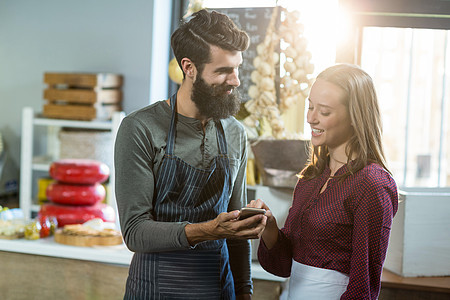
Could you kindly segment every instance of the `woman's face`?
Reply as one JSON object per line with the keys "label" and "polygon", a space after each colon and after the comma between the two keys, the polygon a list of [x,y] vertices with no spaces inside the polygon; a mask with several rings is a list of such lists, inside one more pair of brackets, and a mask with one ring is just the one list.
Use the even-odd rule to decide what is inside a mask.
{"label": "woman's face", "polygon": [[353,130],[348,110],[343,102],[345,95],[344,90],[334,84],[320,78],[316,80],[311,89],[309,97],[309,105],[307,115],[307,121],[311,127],[311,141],[314,146],[327,146],[331,150],[336,149],[341,146],[345,146],[353,134]]}

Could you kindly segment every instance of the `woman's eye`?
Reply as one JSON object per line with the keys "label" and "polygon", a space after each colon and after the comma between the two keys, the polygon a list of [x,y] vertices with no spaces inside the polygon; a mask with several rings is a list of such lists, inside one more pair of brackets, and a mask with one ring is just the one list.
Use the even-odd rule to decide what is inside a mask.
{"label": "woman's eye", "polygon": [[329,116],[330,114],[330,112],[322,112],[320,113],[324,116]]}

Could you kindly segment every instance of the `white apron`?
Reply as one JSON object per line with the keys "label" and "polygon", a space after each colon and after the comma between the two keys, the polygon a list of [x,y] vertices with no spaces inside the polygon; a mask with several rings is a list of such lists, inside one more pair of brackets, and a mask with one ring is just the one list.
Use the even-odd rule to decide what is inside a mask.
{"label": "white apron", "polygon": [[349,276],[343,273],[333,270],[314,267],[299,263],[293,260],[292,264],[290,280],[289,281],[289,286],[288,299],[294,300],[311,299],[311,300],[318,299],[325,299],[329,300],[340,299],[340,297],[346,290],[349,280]]}

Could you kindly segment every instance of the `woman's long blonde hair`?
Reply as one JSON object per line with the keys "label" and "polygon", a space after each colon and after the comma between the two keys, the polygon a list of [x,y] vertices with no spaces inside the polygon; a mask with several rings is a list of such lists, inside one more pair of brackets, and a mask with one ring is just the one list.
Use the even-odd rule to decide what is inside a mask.
{"label": "woman's long blonde hair", "polygon": [[[346,95],[344,102],[348,110],[354,131],[354,135],[350,139],[346,147],[348,172],[338,177],[344,179],[350,175],[360,170],[370,163],[377,163],[388,171],[386,165],[382,142],[382,124],[377,97],[372,78],[358,66],[349,64],[338,64],[325,69],[316,77],[334,84],[344,90]],[[320,146],[316,147],[311,144],[308,164],[299,175],[300,178],[311,179],[318,177],[324,170],[328,163],[329,159],[329,152],[327,146]],[[351,157],[357,157],[352,162]]]}

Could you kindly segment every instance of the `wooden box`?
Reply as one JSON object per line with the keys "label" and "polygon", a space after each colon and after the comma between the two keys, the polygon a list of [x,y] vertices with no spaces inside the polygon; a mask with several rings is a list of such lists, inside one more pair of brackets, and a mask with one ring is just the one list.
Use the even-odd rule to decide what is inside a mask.
{"label": "wooden box", "polygon": [[48,88],[44,90],[43,98],[47,101],[43,108],[43,116],[51,118],[57,118],[79,120],[107,120],[111,119],[113,112],[121,110],[122,93],[121,88],[123,79],[121,75],[99,73],[101,74],[77,73],[44,73],[44,83],[48,84]]}
{"label": "wooden box", "polygon": [[400,191],[399,209],[393,221],[392,228],[387,255],[384,267],[393,272],[404,277],[435,276],[450,276],[450,220],[449,216],[450,208],[450,188],[409,188]]}
{"label": "wooden box", "polygon": [[44,82],[50,86],[60,85],[64,85],[69,87],[86,88],[118,88],[122,86],[123,80],[122,76],[117,74],[103,73],[54,73],[48,72],[44,74]]}
{"label": "wooden box", "polygon": [[49,88],[44,91],[44,98],[50,102],[58,102],[62,99],[66,102],[70,103],[83,104],[93,104],[97,103],[108,104],[113,104],[120,103],[122,99],[122,94],[121,90],[117,89],[65,89]]}
{"label": "wooden box", "polygon": [[110,120],[114,112],[122,110],[120,106],[110,105],[76,105],[57,103],[59,104],[45,104],[43,108],[43,116],[50,118],[77,120],[87,121],[94,120]]}

